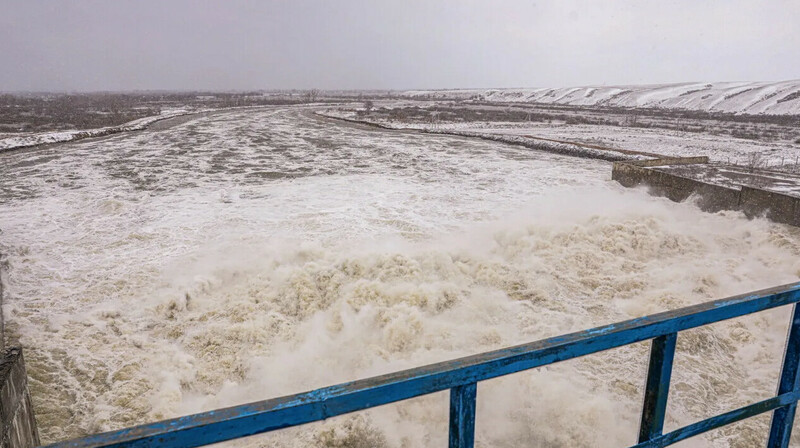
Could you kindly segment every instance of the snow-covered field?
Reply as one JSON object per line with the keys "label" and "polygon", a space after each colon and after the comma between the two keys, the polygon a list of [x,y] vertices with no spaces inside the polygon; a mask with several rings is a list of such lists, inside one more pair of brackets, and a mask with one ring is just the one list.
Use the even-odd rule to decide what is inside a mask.
{"label": "snow-covered field", "polygon": [[669,108],[715,112],[750,114],[800,115],[800,79],[780,82],[725,82],[614,86],[595,86],[560,88],[434,90],[405,91],[404,95],[411,98],[430,98],[479,99],[483,101],[555,104],[582,106],[603,106]]}
{"label": "snow-covered field", "polygon": [[121,125],[94,129],[74,130],[36,133],[14,134],[0,134],[0,151],[43,144],[67,142],[83,138],[102,136],[115,133],[145,129],[149,125],[157,121],[182,115],[190,112],[184,109],[163,110],[159,115],[147,117],[131,121]]}
{"label": "snow-covered field", "polygon": [[[666,157],[709,156],[711,161],[745,165],[752,154],[760,154],[766,166],[777,166],[793,164],[800,159],[800,144],[785,142],[769,142],[696,132],[689,132],[669,129],[577,124],[530,122],[486,122],[480,121],[427,123],[358,117],[355,109],[339,109],[327,110],[321,113],[329,116],[361,120],[396,129],[413,129],[444,133],[457,133],[467,135],[508,137],[509,142],[524,141],[527,137],[534,142],[538,138],[572,142],[623,150],[657,154]],[[573,148],[576,153],[584,154],[580,148]],[[584,152],[590,156],[598,151],[593,151]]]}
{"label": "snow-covered field", "polygon": [[[765,161],[772,165],[778,165],[782,162],[793,162],[800,154],[800,145],[795,144],[768,142],[692,132],[660,129],[649,129],[591,125],[529,124],[510,123],[506,126],[486,123],[480,128],[480,132],[510,135],[531,135],[537,137],[597,144],[608,147],[657,153],[669,157],[698,156],[709,156],[712,161],[738,163],[745,163],[751,153],[758,153],[763,155]],[[456,128],[469,126],[455,124]]]}
{"label": "snow-covered field", "polygon": [[[45,442],[183,414],[287,394],[524,342],[793,281],[800,277],[800,230],[730,212],[711,214],[611,182],[609,162],[563,156],[477,139],[365,128],[325,119],[296,108],[225,111],[194,119],[173,127],[0,154],[0,248],[9,266],[4,310],[9,332],[23,344],[38,422]],[[478,388],[478,446],[619,447],[635,444],[649,346],[637,344],[556,366],[482,383]],[[777,310],[680,334],[667,419],[668,430],[773,395],[789,318],[784,310]],[[448,395],[442,393],[240,442],[236,446],[303,447],[433,447],[447,444]],[[768,415],[683,443],[691,447],[751,447],[764,443]]]}
{"label": "snow-covered field", "polygon": [[442,134],[485,139],[502,143],[519,144],[535,149],[558,154],[614,161],[619,160],[631,160],[653,158],[648,156],[632,154],[627,154],[615,151],[599,150],[569,143],[547,142],[531,139],[524,135],[506,132],[494,132],[491,123],[483,123],[479,122],[452,124],[438,124],[433,126],[425,123],[405,122],[359,117],[355,114],[354,110],[339,109],[323,110],[317,114],[323,117],[348,120],[353,122],[374,124],[387,129],[424,131],[431,134]]}

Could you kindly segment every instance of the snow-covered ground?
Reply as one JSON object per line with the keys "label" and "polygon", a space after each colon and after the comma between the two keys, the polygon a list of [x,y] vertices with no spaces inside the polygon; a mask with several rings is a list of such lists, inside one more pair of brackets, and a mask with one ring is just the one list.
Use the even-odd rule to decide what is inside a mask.
{"label": "snow-covered ground", "polygon": [[510,102],[556,104],[583,106],[603,106],[669,108],[742,114],[764,114],[787,115],[800,114],[800,79],[780,82],[725,82],[614,86],[594,86],[558,88],[502,89],[427,90],[405,91],[404,95],[411,98],[476,99],[491,102]]}
{"label": "snow-covered ground", "polygon": [[163,111],[158,115],[145,117],[125,123],[121,125],[92,129],[59,131],[51,132],[16,134],[0,134],[0,151],[43,144],[66,142],[89,137],[94,137],[129,131],[140,130],[157,121],[182,115],[190,112],[185,109],[171,109]]}
{"label": "snow-covered ground", "polygon": [[764,161],[773,166],[785,163],[794,163],[796,158],[800,157],[800,145],[795,144],[767,142],[724,136],[664,129],[651,129],[595,125],[560,125],[531,123],[527,124],[511,123],[507,126],[486,123],[480,132],[513,135],[528,135],[537,137],[589,143],[616,148],[656,153],[668,157],[708,156],[712,161],[744,164],[752,153],[762,154]]}
{"label": "snow-covered ground", "polygon": [[320,116],[376,125],[384,128],[397,130],[406,129],[420,130],[434,134],[443,134],[479,138],[504,143],[516,144],[543,151],[579,157],[591,158],[614,161],[621,160],[633,160],[653,158],[649,156],[610,150],[601,150],[567,142],[548,142],[530,138],[524,135],[508,133],[485,132],[483,127],[451,125],[431,126],[423,123],[407,122],[400,122],[387,120],[357,117],[353,110],[332,109],[318,112]]}
{"label": "snow-covered ground", "polygon": [[712,161],[746,165],[752,154],[760,154],[765,166],[795,165],[800,159],[800,145],[787,142],[767,142],[721,135],[656,128],[640,128],[617,126],[531,122],[484,122],[480,121],[427,123],[357,117],[355,109],[331,109],[323,112],[324,115],[361,120],[396,129],[418,129],[434,132],[481,136],[506,136],[511,143],[528,140],[545,139],[557,140],[621,150],[655,154],[668,157],[708,156]]}

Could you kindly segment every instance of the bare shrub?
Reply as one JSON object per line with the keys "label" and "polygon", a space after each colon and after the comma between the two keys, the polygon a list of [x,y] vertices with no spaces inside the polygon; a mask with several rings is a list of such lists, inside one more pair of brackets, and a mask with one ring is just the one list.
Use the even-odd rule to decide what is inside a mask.
{"label": "bare shrub", "polygon": [[764,158],[762,153],[757,152],[753,152],[748,154],[745,161],[745,165],[751,173],[758,169],[762,168],[765,164],[766,160]]}
{"label": "bare shrub", "polygon": [[320,90],[318,89],[312,89],[305,92],[304,97],[307,103],[308,102],[316,102],[320,94]]}

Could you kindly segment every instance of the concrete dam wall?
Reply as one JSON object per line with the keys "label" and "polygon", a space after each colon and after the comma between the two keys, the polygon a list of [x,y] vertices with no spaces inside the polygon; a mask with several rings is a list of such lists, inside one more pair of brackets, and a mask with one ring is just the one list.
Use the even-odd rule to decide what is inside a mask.
{"label": "concrete dam wall", "polygon": [[612,171],[612,179],[627,187],[646,185],[650,187],[651,194],[666,197],[677,202],[683,201],[693,194],[698,196],[698,205],[702,210],[712,212],[724,210],[741,210],[749,217],[764,216],[775,222],[800,226],[800,198],[747,185],[725,186],[707,182],[701,179],[695,179],[658,169],[658,167],[709,163],[707,157],[692,157],[650,160],[631,162],[615,162]]}
{"label": "concrete dam wall", "polygon": [[[0,362],[0,448],[28,448],[38,446],[40,441],[27,381],[27,375],[22,350],[15,347],[5,348],[4,318],[0,312],[0,339],[2,346],[2,358]],[[5,298],[4,277],[5,261],[0,253],[0,309]]]}
{"label": "concrete dam wall", "polygon": [[40,444],[33,408],[27,383],[27,375],[21,348],[9,348],[4,352],[2,361],[0,361],[0,429],[2,433],[0,440],[0,448],[25,448],[34,447]]}

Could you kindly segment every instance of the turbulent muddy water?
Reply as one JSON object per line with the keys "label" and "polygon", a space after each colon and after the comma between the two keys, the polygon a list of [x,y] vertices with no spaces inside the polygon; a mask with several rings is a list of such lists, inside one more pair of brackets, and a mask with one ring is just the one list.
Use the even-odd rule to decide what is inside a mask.
{"label": "turbulent muddy water", "polygon": [[[98,140],[0,154],[0,252],[6,254],[8,273],[4,310],[11,338],[24,345],[37,417],[44,442],[301,391],[493,349],[797,280],[800,275],[800,234],[797,230],[733,213],[708,214],[611,183],[609,163],[552,155],[485,141],[358,128],[321,119],[299,109],[264,109],[213,114],[170,127]],[[477,446],[612,447],[635,444],[649,346],[639,344],[483,383],[478,386]],[[776,385],[789,314],[785,308],[680,334],[666,429],[674,428],[772,395]],[[241,446],[430,447],[446,445],[448,396],[443,393],[234,443]],[[685,442],[680,446],[751,447],[763,444],[769,419],[763,416]]]}

